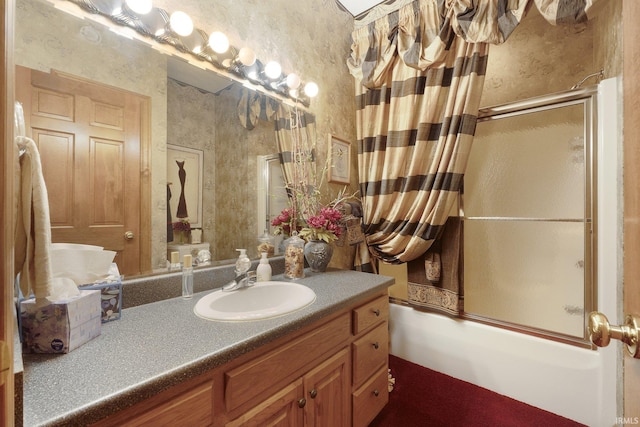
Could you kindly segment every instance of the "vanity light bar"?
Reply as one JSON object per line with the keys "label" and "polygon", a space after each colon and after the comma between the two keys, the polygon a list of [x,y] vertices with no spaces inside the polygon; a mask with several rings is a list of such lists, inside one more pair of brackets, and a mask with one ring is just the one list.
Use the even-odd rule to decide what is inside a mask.
{"label": "vanity light bar", "polygon": [[[171,45],[180,51],[194,56],[230,73],[277,94],[308,106],[311,99],[318,94],[318,85],[313,82],[303,83],[297,74],[284,75],[279,63],[272,61],[264,65],[257,59],[254,52],[249,48],[244,47],[239,50],[229,44],[227,37],[222,32],[214,32],[210,36],[202,30],[194,27],[191,19],[185,12],[175,11],[170,16],[166,10],[153,7],[151,0],[82,0],[66,0],[90,13],[105,16],[116,24],[129,27],[141,34],[158,42]],[[297,90],[301,85],[305,89]]]}

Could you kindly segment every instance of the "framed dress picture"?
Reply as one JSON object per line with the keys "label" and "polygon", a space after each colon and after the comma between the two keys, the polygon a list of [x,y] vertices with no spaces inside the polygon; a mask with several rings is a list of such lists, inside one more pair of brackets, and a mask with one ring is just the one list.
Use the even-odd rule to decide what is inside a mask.
{"label": "framed dress picture", "polygon": [[170,185],[171,197],[168,201],[168,207],[171,213],[171,217],[173,222],[179,221],[184,218],[188,218],[191,228],[201,228],[203,224],[202,213],[203,171],[203,151],[175,145],[167,144],[167,181]]}
{"label": "framed dress picture", "polygon": [[329,155],[328,181],[333,183],[348,184],[350,183],[350,172],[351,142],[333,135],[329,134],[328,144],[329,150],[328,157]]}

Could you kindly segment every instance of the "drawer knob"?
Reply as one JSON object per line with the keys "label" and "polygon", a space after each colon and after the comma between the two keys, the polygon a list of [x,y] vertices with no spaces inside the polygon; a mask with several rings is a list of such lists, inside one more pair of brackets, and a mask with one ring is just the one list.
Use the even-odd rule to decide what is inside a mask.
{"label": "drawer knob", "polygon": [[376,350],[379,349],[380,345],[379,347],[379,342],[377,342],[373,343],[374,350],[375,348]]}
{"label": "drawer knob", "polygon": [[306,404],[306,399],[304,398],[302,398],[298,400],[298,404],[299,408],[304,408]]}
{"label": "drawer knob", "polygon": [[309,392],[311,398],[314,399],[317,395],[317,391],[315,388],[313,389]]}
{"label": "drawer knob", "polygon": [[376,388],[373,392],[373,395],[377,397],[378,397],[380,393],[379,392]]}
{"label": "drawer knob", "polygon": [[375,309],[374,311],[373,309],[373,312],[377,318],[378,317],[380,316],[380,311],[379,309]]}

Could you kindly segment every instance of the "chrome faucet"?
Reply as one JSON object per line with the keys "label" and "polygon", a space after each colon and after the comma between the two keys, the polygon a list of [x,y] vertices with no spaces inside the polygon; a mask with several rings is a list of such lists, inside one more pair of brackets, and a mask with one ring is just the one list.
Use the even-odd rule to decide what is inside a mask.
{"label": "chrome faucet", "polygon": [[221,289],[224,292],[235,291],[244,288],[250,287],[254,285],[256,280],[256,272],[244,272],[246,273],[239,274],[230,282],[223,286]]}

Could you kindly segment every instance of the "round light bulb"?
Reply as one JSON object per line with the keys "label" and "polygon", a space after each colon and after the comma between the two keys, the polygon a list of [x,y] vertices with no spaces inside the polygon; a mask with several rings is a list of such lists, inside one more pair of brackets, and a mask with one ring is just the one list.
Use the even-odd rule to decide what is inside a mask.
{"label": "round light bulb", "polygon": [[126,0],[127,7],[137,14],[144,15],[150,12],[152,8],[152,0]]}
{"label": "round light bulb", "polygon": [[193,30],[193,23],[190,17],[186,13],[179,11],[175,11],[170,17],[170,25],[172,30],[176,33],[181,36],[187,36],[191,34]]}
{"label": "round light bulb", "polygon": [[280,77],[282,71],[281,68],[280,64],[275,61],[270,61],[265,67],[265,73],[269,78],[274,79]]}
{"label": "round light bulb", "polygon": [[291,89],[296,89],[300,86],[301,82],[300,78],[297,74],[293,73],[292,73],[287,76],[286,81],[287,86]]}
{"label": "round light bulb", "polygon": [[306,84],[304,88],[304,92],[307,96],[311,98],[315,97],[318,93],[319,89],[317,84],[313,82],[310,82]]}
{"label": "round light bulb", "polygon": [[226,52],[229,48],[229,41],[226,35],[221,32],[214,32],[210,35],[208,43],[210,47],[217,53],[221,54]]}
{"label": "round light bulb", "polygon": [[242,48],[241,48],[238,54],[238,59],[243,65],[248,67],[253,65],[255,63],[256,59],[256,55],[252,49],[245,47]]}
{"label": "round light bulb", "polygon": [[292,98],[297,99],[299,96],[299,90],[297,89],[290,89],[289,92],[289,96]]}

